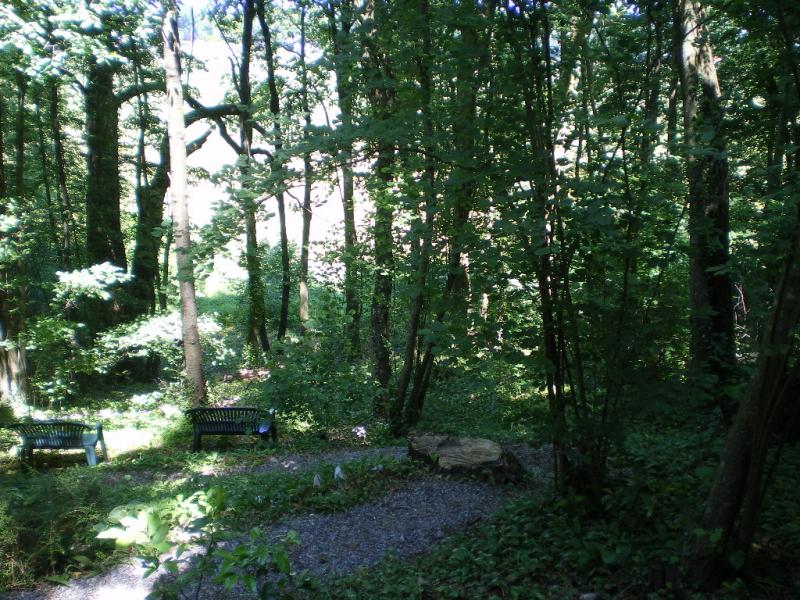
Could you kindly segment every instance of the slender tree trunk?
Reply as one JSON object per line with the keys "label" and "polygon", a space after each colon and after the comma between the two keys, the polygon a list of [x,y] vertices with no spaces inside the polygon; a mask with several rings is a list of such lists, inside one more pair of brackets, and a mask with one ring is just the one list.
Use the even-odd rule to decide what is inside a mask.
{"label": "slender tree trunk", "polygon": [[[0,270],[0,398],[7,398],[13,395],[16,387],[11,369],[10,353],[6,346],[8,340],[9,328],[11,324],[10,301],[8,290],[9,276],[5,270]],[[5,155],[5,140],[4,136],[6,115],[5,110],[5,97],[0,94],[0,218],[7,213],[7,194]]]}
{"label": "slender tree trunk", "polygon": [[361,352],[361,317],[362,307],[359,292],[358,263],[359,255],[355,216],[354,193],[354,181],[352,165],[353,156],[352,143],[350,139],[353,122],[353,96],[351,70],[344,46],[349,43],[351,34],[352,1],[344,0],[340,4],[340,26],[336,20],[336,13],[332,2],[327,3],[326,10],[328,17],[331,41],[333,46],[337,96],[340,112],[341,127],[347,141],[342,142],[340,153],[342,176],[342,197],[344,217],[344,251],[343,255],[344,271],[345,321],[345,333],[350,345],[351,357],[358,357]]}
{"label": "slender tree trunk", "polygon": [[4,214],[6,208],[4,200],[7,196],[6,170],[5,159],[5,140],[4,136],[5,132],[6,109],[4,97],[0,96],[0,201],[0,214]]}
{"label": "slender tree trunk", "polygon": [[[456,334],[463,340],[467,330],[469,306],[468,302],[470,285],[467,269],[466,239],[469,214],[474,202],[475,185],[474,180],[476,128],[476,96],[479,85],[475,85],[474,74],[482,64],[478,61],[461,59],[456,68],[454,120],[452,145],[460,149],[463,157],[454,167],[446,195],[450,203],[450,214],[448,236],[447,277],[443,295],[445,306],[437,315],[436,322],[443,323],[448,312],[453,313],[453,324],[462,324]],[[405,412],[406,424],[412,426],[419,421],[430,381],[436,349],[432,340],[424,344],[424,354],[414,378],[414,383]],[[462,45],[461,50],[467,57],[473,54],[481,47],[476,30],[471,25],[458,25],[459,39]],[[459,7],[466,23],[475,19],[474,8],[466,4]]]}
{"label": "slender tree trunk", "polygon": [[40,163],[42,170],[42,181],[44,186],[46,206],[51,239],[54,248],[59,251],[60,267],[64,268],[66,265],[66,258],[63,252],[63,247],[60,242],[58,233],[59,229],[56,223],[50,175],[51,170],[48,163],[44,131],[41,116],[41,100],[44,98],[40,98],[37,102],[34,114],[37,134],[37,147]]}
{"label": "slender tree trunk", "polygon": [[[28,363],[25,342],[27,311],[27,276],[25,258],[21,251],[25,233],[26,198],[24,177],[25,167],[25,156],[24,151],[26,131],[26,118],[25,101],[27,86],[27,81],[22,74],[16,73],[17,91],[17,105],[15,129],[15,194],[17,214],[22,216],[19,227],[12,235],[12,241],[20,252],[11,271],[0,271],[0,341],[5,342],[0,348],[0,392],[6,397],[28,399]],[[4,202],[0,206],[0,214],[7,213],[7,207]],[[4,189],[0,198],[8,196],[8,190]],[[0,155],[5,148],[0,147]],[[3,178],[3,188],[7,185]]]}
{"label": "slender tree trunk", "polygon": [[531,151],[532,178],[530,186],[535,192],[530,214],[527,218],[527,231],[521,230],[518,235],[536,276],[539,295],[539,312],[542,323],[543,353],[547,366],[545,378],[549,409],[553,425],[553,449],[555,482],[557,490],[563,494],[569,489],[572,472],[567,458],[565,380],[563,349],[558,340],[565,335],[559,328],[559,283],[556,279],[559,272],[555,265],[552,251],[556,222],[554,201],[556,190],[553,147],[548,140],[552,139],[552,121],[548,118],[546,76],[541,60],[543,49],[540,45],[540,37],[544,36],[537,22],[530,22],[530,16],[524,16],[522,22],[528,33],[527,58],[526,62],[519,42],[512,46],[515,58],[521,64],[529,64],[530,73],[521,82],[525,119],[524,124]]}
{"label": "slender tree trunk", "polygon": [[191,388],[192,404],[197,407],[206,403],[206,388],[203,376],[202,351],[199,336],[195,298],[194,277],[187,195],[187,180],[183,94],[180,73],[180,47],[176,12],[171,10],[165,13],[162,29],[168,108],[168,124],[170,155],[170,186],[176,218],[176,254],[181,300],[182,332],[186,373]]}
{"label": "slender tree trunk", "polygon": [[[265,303],[261,261],[257,236],[257,204],[249,195],[243,198],[245,223],[246,244],[245,248],[248,277],[248,292],[249,306],[247,339],[255,351],[266,354],[270,349],[266,323],[267,312]],[[251,95],[250,66],[252,43],[253,22],[255,18],[255,8],[253,0],[244,0],[244,6],[242,28],[242,39],[238,85],[239,100],[244,109],[240,116],[240,143],[241,177],[242,185],[247,187],[252,157],[253,127],[251,109],[252,100]]]}
{"label": "slender tree trunk", "polygon": [[788,123],[790,119],[790,115],[786,105],[787,95],[786,85],[773,86],[771,103],[774,119],[772,129],[771,150],[768,154],[767,164],[766,187],[767,194],[774,194],[781,188],[783,169],[785,158],[785,147],[788,142]]}
{"label": "slender tree trunk", "polygon": [[[691,153],[687,158],[691,273],[691,368],[696,373],[708,373],[716,379],[711,392],[728,420],[734,404],[726,389],[731,384],[736,361],[735,354],[732,283],[729,272],[729,228],[728,170],[720,88],[704,22],[703,11],[697,0],[677,0],[676,20],[681,29],[680,63],[684,110],[684,140]],[[695,133],[700,127],[704,131],[703,139]]]}
{"label": "slender tree trunk", "polygon": [[[689,570],[696,582],[706,589],[716,589],[719,583],[730,574],[734,556],[745,566],[751,551],[760,513],[771,478],[778,461],[783,440],[775,437],[779,426],[787,427],[781,420],[792,414],[790,421],[796,420],[798,414],[797,399],[792,389],[800,374],[800,366],[797,362],[797,332],[800,321],[800,209],[795,205],[789,242],[780,279],[776,284],[772,308],[762,335],[756,367],[727,434],[716,476],[706,500],[700,525],[707,532],[720,532],[719,540],[712,542],[708,535],[698,539],[689,557]],[[776,5],[784,36],[790,72],[794,77],[795,90],[800,99],[800,70],[793,57],[794,41],[786,29],[782,3]],[[776,446],[771,465],[767,468],[768,452]]]}
{"label": "slender tree trunk", "polygon": [[[264,0],[257,0],[256,9],[265,42],[265,48],[270,105],[270,111],[274,120],[273,128],[275,156],[272,162],[272,167],[275,172],[283,176],[282,139],[282,133],[280,125],[280,103],[275,75],[274,58],[271,35],[265,13]],[[277,201],[280,231],[281,259],[282,270],[281,303],[277,338],[282,341],[286,333],[288,322],[289,305],[291,289],[290,280],[290,265],[288,245],[288,236],[286,227],[285,204],[282,178],[278,178],[278,190],[275,196]]]}
{"label": "slender tree trunk", "polygon": [[[390,143],[379,142],[378,156],[375,166],[375,176],[379,183],[380,189],[375,199],[375,218],[373,231],[375,247],[374,252],[375,268],[371,312],[371,323],[372,371],[382,390],[387,390],[391,374],[391,354],[389,345],[390,323],[390,312],[394,266],[392,229],[393,223],[393,208],[391,198],[386,198],[394,177],[391,171],[394,160],[394,148]],[[379,400],[378,412],[383,413],[388,409],[385,405],[387,398],[383,397]]]}
{"label": "slender tree trunk", "polygon": [[158,297],[159,301],[159,309],[163,314],[167,309],[169,296],[170,270],[170,253],[174,238],[174,222],[173,218],[174,212],[171,199],[170,202],[169,217],[165,222],[167,229],[164,235],[164,246],[162,254],[161,267],[158,287],[159,291]]}
{"label": "slender tree trunk", "polygon": [[371,6],[371,29],[363,39],[365,48],[364,65],[369,74],[368,98],[373,113],[379,124],[376,142],[377,154],[374,171],[373,201],[375,208],[373,233],[374,241],[374,285],[372,294],[370,323],[371,330],[372,373],[379,384],[381,390],[376,400],[376,413],[386,415],[389,411],[388,385],[391,377],[390,315],[394,270],[393,241],[392,237],[394,202],[391,192],[394,180],[395,146],[394,140],[385,136],[391,130],[390,121],[395,109],[395,80],[388,57],[378,45],[384,40],[389,26],[387,22],[389,5],[386,1],[375,1]]}
{"label": "slender tree trunk", "polygon": [[[312,208],[311,199],[313,178],[310,153],[306,151],[303,156],[304,190],[302,209],[302,231],[299,280],[299,317],[301,332],[304,336],[306,329],[306,324],[309,318],[308,278],[310,241],[310,231],[312,216]],[[300,7],[300,20],[301,32],[300,51],[301,73],[301,99],[305,125],[303,136],[305,143],[309,143],[309,131],[311,124],[311,117],[308,99],[308,76],[305,51],[306,45],[306,22],[307,6],[303,3]]]}
{"label": "slender tree trunk", "polygon": [[426,286],[432,248],[434,214],[436,207],[435,176],[433,137],[434,130],[431,109],[431,81],[432,45],[430,27],[430,9],[428,0],[419,0],[418,8],[421,24],[422,46],[422,54],[419,61],[420,104],[423,118],[423,146],[425,150],[425,166],[422,180],[424,204],[424,224],[422,230],[422,246],[418,249],[417,267],[414,279],[414,292],[406,334],[406,342],[403,365],[390,415],[391,428],[396,435],[402,432],[402,420],[405,412],[405,422],[410,425],[417,423],[421,415],[424,396],[414,395],[415,402],[406,406],[406,398],[413,370],[416,363],[415,357],[418,344],[418,335],[422,312],[426,296]]}
{"label": "slender tree trunk", "polygon": [[678,72],[674,71],[670,80],[668,96],[667,115],[667,147],[672,153],[674,151],[677,135],[677,131],[679,92],[679,79]]}
{"label": "slender tree trunk", "polygon": [[720,531],[723,535],[715,545],[706,536],[698,541],[691,556],[690,570],[697,582],[707,589],[713,589],[731,570],[729,558],[736,551],[745,559],[750,550],[765,490],[765,467],[768,449],[778,421],[797,400],[787,393],[787,386],[798,376],[791,364],[791,353],[795,346],[797,325],[800,320],[800,222],[796,217],[790,248],[784,263],[783,273],[775,294],[772,310],[763,337],[755,371],[727,435],[716,477],[706,500],[701,525],[706,532]]}
{"label": "slender tree trunk", "polygon": [[53,153],[56,183],[57,202],[60,213],[61,247],[62,260],[65,268],[69,270],[75,264],[79,262],[74,245],[75,228],[70,195],[68,190],[59,109],[59,100],[58,81],[54,78],[50,83],[49,106],[49,123],[51,135],[53,142]]}

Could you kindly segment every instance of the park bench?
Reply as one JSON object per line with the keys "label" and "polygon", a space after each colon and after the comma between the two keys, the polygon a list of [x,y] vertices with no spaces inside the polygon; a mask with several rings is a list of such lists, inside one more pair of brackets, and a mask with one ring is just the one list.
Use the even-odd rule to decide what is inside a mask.
{"label": "park bench", "polygon": [[265,410],[248,407],[211,407],[207,408],[194,408],[186,411],[192,423],[194,436],[192,451],[201,450],[201,435],[258,435],[265,440],[271,437],[273,442],[277,442],[277,432],[275,422],[275,409]]}
{"label": "park bench", "polygon": [[34,449],[84,449],[89,466],[97,466],[97,456],[95,447],[99,441],[103,459],[107,459],[106,449],[101,423],[93,426],[78,422],[51,420],[53,421],[34,421],[10,424],[8,428],[15,431],[21,437],[21,444],[17,453],[22,460],[32,458]]}

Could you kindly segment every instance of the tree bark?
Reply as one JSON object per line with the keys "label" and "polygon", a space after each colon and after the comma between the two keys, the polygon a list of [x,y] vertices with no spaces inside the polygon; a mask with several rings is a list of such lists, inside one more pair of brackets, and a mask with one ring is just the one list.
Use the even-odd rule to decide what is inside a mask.
{"label": "tree bark", "polygon": [[676,0],[676,20],[681,42],[679,49],[680,73],[684,112],[684,141],[690,152],[686,159],[689,190],[691,325],[690,369],[695,373],[712,375],[715,381],[710,389],[726,420],[732,416],[733,402],[727,390],[733,379],[736,361],[735,349],[732,281],[729,272],[729,228],[728,169],[720,87],[709,41],[702,8],[697,0]]}
{"label": "tree bark", "polygon": [[56,181],[57,201],[60,212],[61,236],[62,246],[61,250],[64,267],[69,270],[75,264],[79,264],[79,258],[75,250],[74,238],[75,228],[72,205],[67,183],[65,160],[59,110],[59,102],[58,81],[53,79],[50,84],[49,107],[49,121],[52,139]]}
{"label": "tree bark", "polygon": [[378,127],[377,154],[374,171],[377,182],[373,196],[375,211],[373,232],[374,240],[374,283],[371,306],[371,333],[372,373],[382,389],[376,401],[376,413],[387,414],[389,410],[388,386],[391,376],[391,353],[389,344],[390,328],[390,314],[394,266],[392,229],[394,208],[391,192],[394,176],[392,170],[395,160],[395,143],[383,136],[389,128],[389,122],[395,109],[395,83],[388,58],[376,44],[385,33],[388,26],[386,22],[388,6],[384,1],[376,0],[372,8],[372,28],[364,42],[367,49],[365,67],[371,74],[368,96],[374,116],[382,125]]}
{"label": "tree bark", "polygon": [[690,572],[702,587],[712,589],[731,571],[729,557],[736,551],[745,559],[750,550],[765,489],[765,465],[770,442],[779,420],[797,400],[787,392],[787,387],[797,376],[797,367],[792,368],[791,355],[796,343],[796,331],[800,318],[800,220],[796,215],[790,247],[784,262],[783,272],[776,291],[770,316],[762,340],[756,368],[726,437],[716,477],[706,500],[701,525],[706,532],[722,531],[720,542],[714,544],[706,537],[700,538],[691,555]]}
{"label": "tree bark", "polygon": [[120,221],[120,194],[118,106],[113,87],[115,68],[107,64],[99,64],[93,59],[89,67],[85,98],[87,138],[87,162],[88,166],[86,198],[87,260],[90,265],[109,262],[127,271],[127,264]]}
{"label": "tree bark", "polygon": [[[6,342],[0,349],[0,394],[10,398],[28,399],[28,362],[25,344],[25,336],[27,313],[27,270],[22,248],[25,232],[26,198],[25,191],[25,156],[26,116],[25,101],[27,86],[27,81],[21,73],[16,73],[17,93],[17,106],[15,124],[15,164],[14,177],[15,183],[14,194],[16,201],[16,213],[21,216],[19,227],[11,234],[11,243],[15,245],[18,254],[11,271],[0,271],[0,342]],[[7,206],[3,203],[0,207],[0,214],[7,213]],[[8,190],[4,189],[4,193],[0,198],[8,195]],[[5,148],[0,147],[0,155]],[[5,178],[2,186],[6,188]]]}
{"label": "tree bark", "polygon": [[406,341],[403,365],[390,415],[391,428],[394,434],[401,434],[406,425],[417,424],[421,415],[424,395],[416,394],[412,396],[415,401],[406,406],[406,398],[414,367],[422,310],[427,296],[426,289],[432,246],[434,216],[436,206],[435,173],[433,138],[434,129],[431,109],[432,87],[431,82],[432,44],[430,26],[430,8],[428,0],[419,0],[418,9],[421,22],[422,54],[419,61],[420,104],[423,121],[423,146],[425,150],[425,163],[422,181],[424,204],[424,220],[422,230],[422,245],[418,252],[416,272],[414,278],[414,292],[411,302],[409,321],[406,332]]}
{"label": "tree bark", "polygon": [[[242,199],[245,222],[245,233],[246,237],[245,254],[248,277],[248,295],[249,303],[247,340],[257,354],[269,352],[270,348],[266,325],[267,312],[265,303],[261,261],[257,236],[257,207],[253,198],[246,194]],[[240,140],[241,182],[243,187],[247,187],[252,157],[253,125],[251,110],[252,99],[251,95],[250,66],[252,43],[253,22],[255,18],[255,8],[253,0],[244,0],[241,49],[238,82],[239,101],[244,110],[240,113]]]}
{"label": "tree bark", "polygon": [[205,382],[203,376],[202,351],[199,336],[195,296],[193,264],[187,196],[187,178],[183,94],[180,73],[180,44],[178,34],[176,11],[170,10],[165,13],[162,29],[164,47],[164,64],[167,89],[169,146],[170,150],[170,186],[175,212],[175,246],[181,301],[182,333],[186,373],[191,390],[192,404],[197,407],[207,402]]}
{"label": "tree bark", "polygon": [[41,106],[43,98],[40,97],[37,102],[34,114],[36,127],[37,139],[37,147],[42,173],[42,180],[47,211],[49,230],[53,247],[59,251],[60,268],[65,268],[66,259],[63,252],[63,248],[58,235],[59,229],[56,224],[50,175],[51,170],[48,161],[45,140],[44,130],[41,117]]}
{"label": "tree bark", "polygon": [[[302,211],[302,227],[299,284],[299,317],[301,334],[305,335],[307,322],[309,318],[308,280],[310,241],[310,231],[312,216],[312,206],[311,201],[313,177],[310,152],[305,151],[303,157],[303,166],[304,188]],[[306,61],[306,20],[307,8],[305,4],[301,2],[300,9],[300,26],[301,30],[300,51],[301,77],[301,100],[305,126],[303,133],[304,143],[309,144],[309,131],[311,124],[311,116],[308,99],[308,73]]]}
{"label": "tree bark", "polygon": [[[6,109],[4,98],[0,98],[0,199],[7,198],[6,168],[5,161],[5,140],[4,135],[5,131]],[[6,207],[4,203],[0,203],[0,214],[4,214]]]}
{"label": "tree bark", "polygon": [[349,342],[351,357],[358,357],[361,352],[361,316],[362,308],[359,291],[358,264],[359,256],[354,204],[354,181],[352,165],[353,155],[352,141],[350,137],[353,124],[353,95],[351,70],[344,48],[350,41],[352,1],[344,0],[340,4],[340,24],[337,24],[334,2],[326,3],[333,54],[334,69],[336,76],[336,88],[340,114],[341,128],[347,141],[341,142],[340,157],[342,176],[342,197],[344,217],[344,251],[343,256],[344,272],[345,320],[345,335]]}
{"label": "tree bark", "polygon": [[[160,146],[160,161],[153,174],[137,191],[137,201],[138,215],[134,251],[131,266],[131,273],[134,279],[130,291],[134,299],[130,307],[132,315],[140,315],[154,312],[157,304],[156,289],[159,285],[159,257],[163,232],[161,230],[164,220],[164,202],[170,181],[168,176],[170,169],[169,136],[164,134]],[[211,129],[186,145],[186,155],[189,156],[203,145],[211,134]],[[162,311],[167,307],[159,304]]]}
{"label": "tree bark", "polygon": [[265,13],[264,0],[257,0],[256,8],[258,17],[265,43],[270,109],[274,121],[273,130],[275,154],[272,163],[273,172],[278,174],[277,191],[275,195],[277,201],[280,231],[281,261],[282,271],[281,300],[277,338],[281,341],[285,336],[288,323],[289,304],[291,291],[290,278],[290,266],[283,186],[283,160],[281,156],[282,146],[282,133],[280,123],[280,103],[275,75],[274,58],[271,35]]}

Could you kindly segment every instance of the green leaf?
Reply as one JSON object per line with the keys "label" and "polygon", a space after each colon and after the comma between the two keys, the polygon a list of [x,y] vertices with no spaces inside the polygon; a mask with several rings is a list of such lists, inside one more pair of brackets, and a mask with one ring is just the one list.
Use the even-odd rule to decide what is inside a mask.
{"label": "green leaf", "polygon": [[286,552],[282,550],[275,550],[273,558],[275,562],[277,568],[280,572],[288,575],[290,572],[290,565],[288,557]]}
{"label": "green leaf", "polygon": [[744,552],[740,550],[737,550],[730,554],[728,559],[730,564],[734,567],[737,571],[741,569],[745,561],[745,557]]}

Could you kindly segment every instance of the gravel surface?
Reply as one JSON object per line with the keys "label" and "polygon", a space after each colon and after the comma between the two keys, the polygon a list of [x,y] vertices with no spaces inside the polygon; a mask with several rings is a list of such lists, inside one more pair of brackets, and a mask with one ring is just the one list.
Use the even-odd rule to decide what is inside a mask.
{"label": "gravel surface", "polygon": [[[266,539],[276,540],[292,529],[298,534],[300,545],[294,548],[291,560],[293,571],[308,571],[322,578],[349,573],[359,567],[371,567],[388,555],[406,558],[424,552],[450,534],[498,512],[517,489],[499,487],[476,481],[427,478],[415,481],[385,497],[332,514],[305,514],[265,528]],[[151,590],[156,578],[142,579],[142,568],[129,563],[102,575],[73,581],[69,587],[46,586],[35,590],[8,594],[8,600],[142,600]],[[406,452],[404,448],[378,448],[361,450],[336,451],[315,455],[277,458],[251,470],[283,469],[294,472],[304,470],[319,463],[345,463],[351,460],[389,456],[402,459]],[[551,459],[550,449],[531,449],[522,444],[509,447],[537,482],[545,483]],[[209,599],[248,598],[242,589],[228,592],[207,583],[199,597]]]}
{"label": "gravel surface", "polygon": [[444,538],[447,534],[472,524],[499,511],[510,495],[502,488],[472,481],[434,480],[421,481],[408,488],[374,502],[354,507],[341,513],[321,515],[309,514],[294,518],[274,528],[271,533],[279,538],[291,529],[298,533],[301,544],[292,555],[292,568],[297,571],[307,570],[319,577],[349,573],[359,567],[375,565],[389,553],[402,558],[418,554]]}

